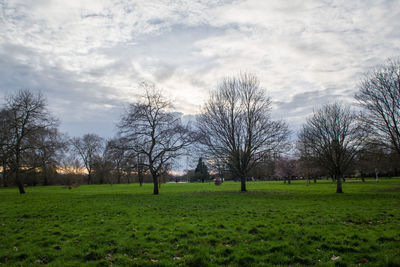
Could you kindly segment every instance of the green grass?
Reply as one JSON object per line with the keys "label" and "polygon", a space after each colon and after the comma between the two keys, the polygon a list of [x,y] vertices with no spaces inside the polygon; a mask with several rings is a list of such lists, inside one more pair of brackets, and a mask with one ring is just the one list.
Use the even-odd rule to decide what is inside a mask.
{"label": "green grass", "polygon": [[[166,184],[161,187],[160,196],[152,195],[152,185],[147,184],[140,188],[137,184],[123,185],[104,185],[82,186],[69,190],[60,186],[42,187],[28,187],[26,195],[20,195],[16,188],[0,188],[0,264],[14,266],[40,266],[44,264],[55,266],[176,266],[256,266],[287,265],[354,266],[400,266],[400,179],[386,179],[376,183],[368,179],[366,183],[347,181],[343,186],[344,194],[335,194],[336,186],[327,180],[306,187],[304,181],[297,181],[289,185],[278,182],[248,182],[248,193],[239,193],[240,183],[227,182],[218,187],[212,184]],[[332,256],[340,256],[335,261]]]}

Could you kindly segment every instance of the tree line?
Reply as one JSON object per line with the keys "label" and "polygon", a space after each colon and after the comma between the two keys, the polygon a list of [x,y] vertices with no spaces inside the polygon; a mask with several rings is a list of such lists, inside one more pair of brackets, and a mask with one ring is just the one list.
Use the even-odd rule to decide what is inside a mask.
{"label": "tree line", "polygon": [[152,83],[141,83],[140,87],[143,94],[125,110],[116,126],[118,130],[114,138],[106,140],[95,134],[87,134],[81,137],[70,138],[58,130],[59,122],[48,109],[46,99],[41,93],[35,94],[29,90],[21,90],[5,99],[5,103],[0,110],[0,151],[1,179],[4,186],[17,185],[21,194],[25,192],[24,185],[60,183],[73,186],[85,170],[87,184],[129,182],[130,177],[136,176],[141,186],[145,179],[151,179],[154,185],[153,193],[158,194],[162,180],[169,176],[175,160],[188,153],[202,156],[194,173],[195,179],[204,180],[209,179],[207,165],[220,177],[227,175],[240,181],[241,191],[246,191],[246,182],[249,177],[259,177],[267,170],[275,169],[274,174],[289,180],[294,176],[301,176],[307,180],[326,175],[330,176],[337,184],[336,192],[341,193],[343,176],[358,172],[362,177],[379,172],[390,172],[395,175],[399,173],[400,141],[400,61],[389,60],[386,64],[368,72],[360,83],[355,99],[358,108],[338,102],[328,104],[313,112],[303,125],[294,143],[295,152],[290,159],[281,155],[294,146],[287,123],[271,118],[272,101],[254,74],[246,73],[224,79],[210,94],[195,122],[183,123],[181,114],[176,112],[170,100]]}

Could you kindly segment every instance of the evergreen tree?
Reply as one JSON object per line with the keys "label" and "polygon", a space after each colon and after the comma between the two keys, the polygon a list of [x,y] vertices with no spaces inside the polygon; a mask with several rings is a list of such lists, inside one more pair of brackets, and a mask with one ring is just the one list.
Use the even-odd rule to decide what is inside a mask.
{"label": "evergreen tree", "polygon": [[200,180],[203,184],[205,180],[209,180],[210,176],[209,174],[207,165],[204,163],[202,157],[200,157],[196,168],[195,170],[195,174],[194,176],[195,180]]}

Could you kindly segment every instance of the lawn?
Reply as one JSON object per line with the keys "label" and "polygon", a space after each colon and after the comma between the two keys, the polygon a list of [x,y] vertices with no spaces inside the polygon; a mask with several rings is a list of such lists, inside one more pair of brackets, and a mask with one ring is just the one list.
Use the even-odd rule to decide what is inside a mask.
{"label": "lawn", "polygon": [[218,187],[213,184],[163,184],[157,197],[152,194],[152,185],[146,184],[142,187],[136,184],[124,185],[104,185],[82,186],[70,189],[59,186],[39,187],[27,187],[26,195],[19,195],[17,188],[0,188],[0,265],[21,266],[40,266],[44,264],[52,266],[207,266],[269,266],[273,265],[292,266],[314,265],[327,266],[400,266],[400,179],[381,179],[378,184],[373,180],[368,180],[364,183],[357,181],[347,181],[343,186],[344,194],[335,194],[336,185],[329,181],[320,181],[316,184],[305,185],[304,181],[296,181],[289,185],[281,182],[248,182],[248,193],[239,193],[240,183],[226,182]]}

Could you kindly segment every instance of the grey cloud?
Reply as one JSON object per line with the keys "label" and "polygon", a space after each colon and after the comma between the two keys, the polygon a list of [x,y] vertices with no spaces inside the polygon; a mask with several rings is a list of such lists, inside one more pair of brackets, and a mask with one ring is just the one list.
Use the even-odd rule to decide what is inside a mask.
{"label": "grey cloud", "polygon": [[165,21],[161,19],[155,18],[151,19],[146,21],[150,24],[161,24],[165,23]]}
{"label": "grey cloud", "polygon": [[346,103],[350,103],[353,95],[354,90],[345,90],[344,92],[345,94],[338,93],[338,88],[331,87],[333,88],[327,88],[323,90],[318,90],[308,91],[296,94],[288,101],[274,101],[273,103],[274,109],[272,114],[274,118],[281,119],[288,122],[295,134],[297,133],[301,126],[305,121],[307,117],[311,115],[313,111],[318,109],[324,105],[330,103],[337,101],[342,101]]}
{"label": "grey cloud", "polygon": [[162,82],[169,78],[173,75],[176,68],[177,67],[167,64],[160,64],[154,74],[154,76],[156,80],[156,82]]}
{"label": "grey cloud", "polygon": [[[86,132],[92,132],[96,129],[97,132],[105,136],[111,136],[114,130],[111,126],[119,117],[121,110],[121,103],[113,98],[113,89],[97,84],[80,82],[75,74],[55,67],[46,65],[43,60],[38,59],[39,55],[34,51],[14,46],[12,50],[6,47],[0,47],[0,90],[4,96],[21,89],[29,89],[35,91],[40,91],[47,97],[50,110],[61,120],[61,128],[73,135],[80,135]],[[22,55],[30,60],[22,63],[16,59],[22,56]],[[41,65],[37,66],[37,62],[41,62]]]}
{"label": "grey cloud", "polygon": [[263,86],[271,90],[274,102],[273,116],[287,120],[292,128],[297,129],[313,109],[329,101],[340,100],[350,102],[363,72],[388,58],[400,54],[399,29],[400,1],[394,1],[350,1],[338,3],[330,1],[194,1],[112,1],[105,3],[98,1],[92,6],[86,2],[70,1],[56,3],[52,1],[2,1],[0,5],[0,94],[5,95],[21,88],[41,89],[48,98],[50,106],[63,122],[62,127],[72,135],[95,131],[106,136],[112,135],[114,122],[119,118],[121,107],[134,97],[136,84],[142,80],[153,80],[160,88],[174,88],[177,101],[177,109],[186,113],[197,112],[203,98],[206,99],[207,91],[216,86],[220,78],[248,69],[253,70],[260,74]]}

